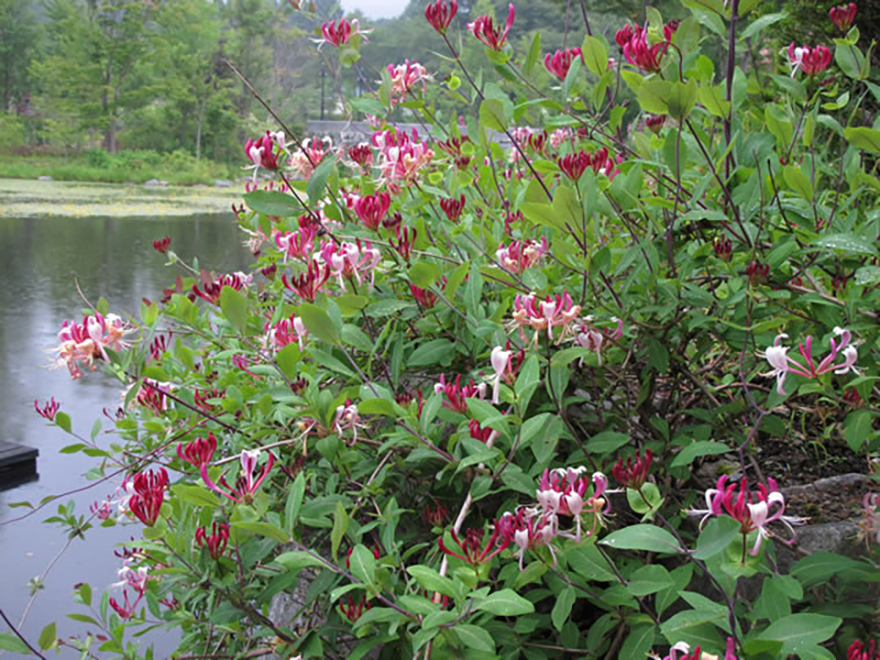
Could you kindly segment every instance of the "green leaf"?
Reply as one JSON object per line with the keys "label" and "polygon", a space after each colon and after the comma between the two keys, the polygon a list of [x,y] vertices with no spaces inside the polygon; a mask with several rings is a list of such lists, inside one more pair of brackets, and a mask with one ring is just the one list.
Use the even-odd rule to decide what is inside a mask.
{"label": "green leaf", "polygon": [[224,316],[228,320],[235,330],[240,332],[243,328],[247,319],[247,299],[238,291],[228,286],[224,286],[221,292],[220,299],[220,306]]}
{"label": "green leaf", "polygon": [[327,182],[336,166],[334,158],[330,157],[326,157],[314,170],[309,178],[307,188],[307,192],[310,203],[313,207],[322,199]]}
{"label": "green leaf", "polygon": [[475,608],[477,610],[483,610],[499,616],[514,616],[534,613],[535,609],[532,603],[510,589],[503,589],[503,590],[490,594],[482,603]]}
{"label": "green leaf", "polygon": [[291,343],[283,348],[276,354],[275,359],[276,363],[287,378],[291,379],[295,379],[299,373],[297,367],[301,358],[301,353],[297,343]]}
{"label": "green leaf", "polygon": [[699,98],[704,107],[713,115],[720,118],[728,118],[730,110],[730,102],[726,100],[724,86],[720,84],[715,86],[709,85],[701,86],[699,90]]}
{"label": "green leaf", "polygon": [[862,77],[862,72],[865,65],[865,56],[858,47],[852,44],[837,44],[835,48],[835,61],[843,73],[848,77],[854,79],[858,79]]}
{"label": "green leaf", "polygon": [[669,352],[665,345],[656,339],[648,339],[647,346],[649,364],[660,374],[664,373],[668,370],[669,362]]}
{"label": "green leaf", "polygon": [[863,266],[856,271],[855,276],[855,280],[856,284],[862,286],[880,283],[880,267],[876,266]]}
{"label": "green leaf", "polygon": [[637,97],[639,104],[645,112],[662,115],[669,114],[669,109],[666,100],[670,95],[672,87],[672,83],[666,81],[656,80],[648,80],[643,82],[637,91]]}
{"label": "green leaf", "polygon": [[551,619],[555,629],[561,632],[564,625],[568,620],[574,603],[576,599],[576,595],[574,589],[570,587],[566,587],[558,596],[551,612]]}
{"label": "green leaf", "polygon": [[380,398],[373,398],[365,400],[358,404],[358,410],[360,414],[376,414],[391,417],[399,417],[406,413],[400,406],[389,400]]}
{"label": "green leaf", "polygon": [[628,443],[630,439],[627,434],[611,431],[604,431],[592,437],[586,444],[587,450],[591,453],[602,454],[611,453]]}
{"label": "green leaf", "polygon": [[782,642],[782,652],[779,657],[786,657],[793,654],[797,654],[805,648],[819,644],[826,641],[832,637],[842,622],[841,618],[809,613],[798,613],[783,618],[771,623],[769,627],[757,636],[757,639]]}
{"label": "green leaf", "polygon": [[0,633],[0,650],[4,650],[21,655],[32,655],[32,653],[24,642],[15,635],[11,633]]}
{"label": "green leaf", "polygon": [[630,632],[619,653],[618,658],[630,658],[634,660],[648,657],[648,655],[654,643],[655,633],[655,626],[652,624],[641,624],[633,627]]}
{"label": "green leaf", "polygon": [[287,499],[285,507],[285,530],[288,535],[292,536],[303,501],[305,489],[305,480],[304,473],[300,472],[294,481]]}
{"label": "green leaf", "polygon": [[567,557],[569,565],[580,575],[589,580],[603,582],[614,582],[618,580],[609,567],[608,563],[597,548],[593,545],[584,545],[577,547],[570,552]]}
{"label": "green leaf", "polygon": [[421,262],[412,266],[408,272],[408,276],[411,283],[422,289],[426,289],[439,279],[440,275],[440,270],[438,266],[432,263]]}
{"label": "green leaf", "polygon": [[788,165],[783,169],[784,178],[787,184],[799,195],[808,202],[812,202],[814,194],[812,183],[808,177],[797,167],[793,165]]}
{"label": "green leaf", "polygon": [[304,303],[298,308],[298,312],[302,319],[307,330],[317,338],[332,345],[336,345],[340,343],[341,338],[339,329],[330,317],[328,313],[315,305],[308,303]]}
{"label": "green leaf", "polygon": [[38,639],[38,643],[41,650],[47,650],[55,646],[57,639],[55,622],[53,622],[44,627]]}
{"label": "green leaf", "polygon": [[263,537],[274,539],[280,543],[286,543],[290,541],[290,537],[280,528],[270,523],[254,521],[238,521],[232,523],[232,528],[235,529],[253,533]]}
{"label": "green leaf", "polygon": [[412,354],[409,359],[408,364],[410,367],[431,365],[440,362],[445,358],[451,357],[453,350],[453,343],[448,339],[442,338],[427,342],[419,346]]}
{"label": "green leaf", "polygon": [[829,581],[832,576],[848,571],[872,571],[874,566],[831,552],[819,551],[796,562],[792,568],[791,573],[806,589]]}
{"label": "green leaf", "polygon": [[666,553],[679,553],[681,549],[675,537],[667,531],[653,525],[637,524],[616,531],[603,538],[599,543],[618,549],[639,550]]}
{"label": "green leaf", "polygon": [[844,130],[844,135],[847,141],[852,145],[858,148],[875,154],[880,153],[880,130],[864,127],[849,127]]}
{"label": "green leaf", "polygon": [[496,648],[495,643],[491,635],[484,629],[475,625],[465,624],[460,624],[451,629],[463,646],[468,649],[479,651],[484,651],[490,653],[495,653]]}
{"label": "green leaf", "polygon": [[698,92],[697,82],[691,79],[688,83],[677,82],[673,83],[672,86],[664,100],[668,108],[668,112],[672,117],[682,121],[688,117],[692,111],[696,101]]}
{"label": "green leaf", "polygon": [[599,39],[588,34],[584,39],[582,47],[582,57],[588,69],[596,75],[601,77],[608,69],[608,54],[605,44]]}
{"label": "green leaf", "polygon": [[845,438],[848,445],[854,452],[858,452],[871,436],[873,431],[873,414],[866,410],[859,410],[848,415],[845,422]]}
{"label": "green leaf", "polygon": [[54,421],[57,426],[68,433],[71,433],[71,420],[70,416],[66,413],[62,412],[57,412]]}
{"label": "green leaf", "polygon": [[875,256],[880,256],[877,250],[870,242],[851,234],[836,234],[832,235],[821,236],[812,242],[814,246],[828,250],[839,250],[855,254],[865,254]]}
{"label": "green leaf", "polygon": [[701,533],[697,541],[697,546],[693,556],[700,560],[706,560],[726,550],[730,543],[740,535],[741,525],[731,517],[723,515],[714,518],[708,523]]}
{"label": "green leaf", "polygon": [[331,553],[335,562],[337,560],[338,552],[341,542],[349,526],[350,520],[344,506],[341,502],[337,501],[334,514],[334,520],[333,527],[331,531]]}
{"label": "green leaf", "polygon": [[177,484],[171,487],[172,493],[183,502],[199,507],[219,507],[220,503],[215,494],[205,488],[199,486],[182,484]]}
{"label": "green leaf", "polygon": [[359,544],[353,549],[349,562],[351,573],[358,579],[370,587],[375,588],[376,584],[376,560],[372,551]]}
{"label": "green leaf", "polygon": [[486,98],[481,102],[479,110],[479,120],[481,125],[487,128],[501,132],[505,132],[507,125],[507,121],[503,104],[499,99]]}
{"label": "green leaf", "polygon": [[671,463],[669,467],[681,467],[689,465],[698,457],[710,455],[722,454],[730,451],[730,449],[726,444],[710,441],[698,441],[690,444],[680,451]]}
{"label": "green leaf", "polygon": [[291,572],[297,572],[308,567],[319,567],[326,568],[326,564],[322,560],[307,552],[303,551],[290,551],[282,554],[277,557],[275,561]]}
{"label": "green leaf", "polygon": [[674,585],[674,581],[666,568],[657,564],[642,566],[632,574],[628,581],[626,588],[628,592],[637,597],[646,596],[666,589]]}
{"label": "green leaf", "polygon": [[762,30],[778,22],[788,15],[784,12],[777,13],[765,14],[751,23],[739,36],[739,40],[745,40],[757,34]]}
{"label": "green leaf", "polygon": [[426,589],[431,592],[436,592],[446,596],[455,597],[456,593],[453,583],[448,577],[442,576],[436,571],[426,566],[421,565],[407,566],[407,572],[413,577]]}
{"label": "green leaf", "polygon": [[244,195],[244,200],[250,209],[268,216],[279,217],[284,217],[295,216],[302,212],[302,207],[295,199],[292,195],[276,191],[270,191],[258,190]]}

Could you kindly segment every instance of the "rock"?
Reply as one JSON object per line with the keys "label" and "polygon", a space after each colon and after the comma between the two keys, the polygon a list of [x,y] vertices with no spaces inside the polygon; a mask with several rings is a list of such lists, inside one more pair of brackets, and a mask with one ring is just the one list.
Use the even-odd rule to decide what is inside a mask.
{"label": "rock", "polygon": [[39,176],[38,179],[40,181],[54,181],[53,177],[46,175],[42,175],[44,176]]}
{"label": "rock", "polygon": [[156,179],[151,179],[144,183],[143,186],[156,187],[164,187],[169,185],[167,181],[164,181]]}
{"label": "rock", "polygon": [[214,187],[222,187],[220,188],[232,187],[233,183],[234,182],[227,180],[219,179],[214,181]]}
{"label": "rock", "polygon": [[200,189],[208,187],[204,184],[198,183],[200,184],[195,184],[192,186],[191,187],[195,189]]}

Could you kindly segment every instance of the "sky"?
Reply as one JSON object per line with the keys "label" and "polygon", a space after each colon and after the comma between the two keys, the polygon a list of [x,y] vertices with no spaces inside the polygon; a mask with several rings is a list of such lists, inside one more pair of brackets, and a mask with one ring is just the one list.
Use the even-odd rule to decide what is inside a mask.
{"label": "sky", "polygon": [[409,0],[342,0],[341,4],[346,11],[360,10],[368,17],[372,19],[388,18],[392,18],[400,14],[406,7]]}

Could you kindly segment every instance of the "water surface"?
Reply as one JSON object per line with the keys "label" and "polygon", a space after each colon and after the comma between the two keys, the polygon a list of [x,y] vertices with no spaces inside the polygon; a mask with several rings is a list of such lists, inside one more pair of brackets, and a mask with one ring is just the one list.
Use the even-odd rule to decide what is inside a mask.
{"label": "water surface", "polygon": [[[61,430],[49,426],[34,411],[33,402],[54,396],[71,416],[74,430],[87,437],[104,407],[115,410],[120,401],[120,384],[101,373],[87,373],[81,381],[72,382],[66,369],[52,371],[45,369],[62,320],[81,317],[84,305],[75,283],[92,302],[105,296],[113,313],[137,313],[142,297],[158,300],[177,274],[152,247],[153,239],[170,234],[173,248],[183,259],[197,255],[203,267],[219,271],[245,270],[253,260],[243,248],[231,212],[173,217],[61,217],[33,214],[29,217],[0,216],[0,260],[4,282],[0,290],[0,415],[3,439],[39,448],[39,480],[0,492],[0,524],[28,511],[7,505],[25,500],[37,504],[42,498],[89,484],[82,475],[96,463],[82,454],[62,455],[57,450],[75,441]],[[88,627],[66,618],[66,613],[86,611],[71,598],[75,583],[90,582],[96,595],[116,580],[121,563],[112,553],[117,542],[140,536],[140,524],[90,530],[85,541],[76,539],[55,564],[21,631],[33,642],[47,623],[56,621],[60,638],[83,633]],[[0,607],[17,624],[29,600],[28,581],[42,573],[68,540],[63,529],[41,523],[57,511],[55,502],[25,520],[0,526]],[[89,504],[110,494],[114,487],[106,483],[60,501],[75,500],[77,514],[88,514]],[[156,657],[167,657],[174,640],[161,631],[145,638],[156,641]],[[106,447],[114,437],[102,434],[98,440]],[[113,426],[105,419],[105,429]]]}

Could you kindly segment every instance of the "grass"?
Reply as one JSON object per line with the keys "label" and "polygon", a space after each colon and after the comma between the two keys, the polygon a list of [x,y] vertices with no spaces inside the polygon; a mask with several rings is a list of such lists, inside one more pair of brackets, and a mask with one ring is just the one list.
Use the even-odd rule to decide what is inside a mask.
{"label": "grass", "polygon": [[122,183],[130,182],[141,183],[154,179],[166,181],[172,185],[212,184],[216,179],[233,179],[240,175],[240,171],[228,166],[205,160],[197,161],[188,154],[178,152],[162,157],[152,152],[123,152],[117,155],[109,155],[103,152],[85,154],[71,157],[42,155],[36,156],[20,156],[0,155],[0,178],[36,179],[40,176],[49,176],[58,181],[68,181]]}

